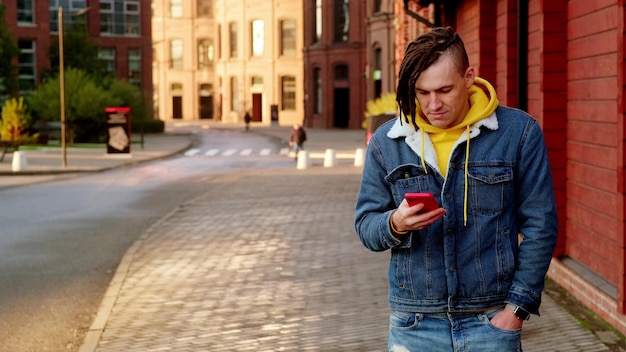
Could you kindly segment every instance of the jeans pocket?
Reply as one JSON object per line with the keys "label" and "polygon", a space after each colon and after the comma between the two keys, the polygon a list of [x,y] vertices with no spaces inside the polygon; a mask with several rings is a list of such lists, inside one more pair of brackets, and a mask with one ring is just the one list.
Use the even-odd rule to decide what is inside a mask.
{"label": "jeans pocket", "polygon": [[390,329],[401,330],[406,330],[415,329],[419,324],[418,315],[414,313],[398,311],[393,310],[390,315]]}
{"label": "jeans pocket", "polygon": [[498,313],[502,311],[502,310],[506,308],[499,308],[494,310],[483,313],[484,315],[481,320],[483,320],[493,329],[499,332],[505,333],[507,334],[520,335],[521,333],[521,329],[503,329],[495,326],[491,323],[491,319]]}

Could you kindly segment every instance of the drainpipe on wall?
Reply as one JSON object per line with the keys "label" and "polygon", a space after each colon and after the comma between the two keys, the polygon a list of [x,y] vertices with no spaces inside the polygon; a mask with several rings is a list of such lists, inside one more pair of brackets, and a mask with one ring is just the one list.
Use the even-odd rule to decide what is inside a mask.
{"label": "drainpipe on wall", "polygon": [[517,0],[517,48],[517,104],[519,109],[526,111],[528,107],[527,95],[528,75],[528,61],[527,57],[528,49],[528,0]]}

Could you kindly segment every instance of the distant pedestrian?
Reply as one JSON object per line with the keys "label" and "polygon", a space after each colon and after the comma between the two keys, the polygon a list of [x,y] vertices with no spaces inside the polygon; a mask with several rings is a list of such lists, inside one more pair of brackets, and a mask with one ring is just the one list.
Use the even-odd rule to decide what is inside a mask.
{"label": "distant pedestrian", "polygon": [[247,110],[244,117],[245,127],[246,131],[250,129],[249,128],[251,120],[251,116]]}
{"label": "distant pedestrian", "polygon": [[303,144],[307,139],[306,133],[303,127],[298,124],[294,124],[291,134],[289,144],[293,149],[295,153],[295,158],[297,159],[298,154],[300,150],[304,150]]}

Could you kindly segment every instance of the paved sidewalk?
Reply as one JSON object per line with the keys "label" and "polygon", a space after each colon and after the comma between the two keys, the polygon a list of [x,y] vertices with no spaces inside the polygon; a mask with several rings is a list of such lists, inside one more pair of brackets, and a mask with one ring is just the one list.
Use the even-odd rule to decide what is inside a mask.
{"label": "paved sidewalk", "polygon": [[[118,270],[81,351],[385,351],[388,316],[386,270],[389,253],[373,253],[364,249],[354,233],[352,221],[360,170],[354,167],[318,168],[304,170],[256,171],[237,175],[216,176],[206,182],[207,192],[182,205],[148,229],[128,252]],[[524,328],[525,351],[610,351],[607,347],[547,296],[540,317],[531,319]]]}
{"label": "paved sidewalk", "polygon": [[[259,170],[212,176],[206,179],[206,192],[179,206],[144,232],[123,258],[112,280],[80,352],[133,351],[385,351],[388,315],[386,271],[389,253],[371,253],[359,243],[353,228],[354,206],[361,170],[350,163],[349,157],[355,149],[364,147],[362,131],[324,130],[307,130],[309,141],[305,146],[313,155],[320,156],[327,147],[348,157],[337,167],[323,168],[319,159],[307,170]],[[143,151],[133,144],[132,157],[126,160],[107,157],[103,151],[92,151],[90,155],[80,159],[80,151],[69,151],[68,163],[72,169],[59,172],[60,158],[28,156],[29,167],[40,170],[32,175],[12,176],[9,157],[0,166],[0,188],[49,177],[70,177],[79,172],[94,171],[181,153],[193,143],[192,135],[146,135]],[[524,351],[613,351],[546,294],[541,317],[534,317],[524,325]],[[272,136],[280,144],[289,137],[289,127],[253,127],[251,132]]]}

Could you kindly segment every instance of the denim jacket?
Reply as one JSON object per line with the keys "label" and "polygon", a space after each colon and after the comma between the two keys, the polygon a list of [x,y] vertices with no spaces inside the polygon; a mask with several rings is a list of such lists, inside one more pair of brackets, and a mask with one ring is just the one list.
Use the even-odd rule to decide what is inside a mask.
{"label": "denim jacket", "polygon": [[[398,118],[383,125],[373,135],[368,147],[355,213],[355,227],[361,243],[372,251],[392,251],[388,272],[390,309],[424,313],[435,312],[460,312],[486,309],[513,303],[537,315],[545,278],[557,239],[557,215],[551,171],[541,128],[533,118],[520,110],[499,106],[492,115],[471,126],[467,176],[465,169],[467,135],[463,134],[456,143],[451,154],[446,178],[439,171],[433,146],[428,137]],[[434,194],[441,207],[447,211],[445,216],[426,228],[395,238],[390,231],[390,217],[407,192],[428,192]],[[422,149],[427,170],[422,167]],[[466,224],[463,215],[465,205],[467,212]],[[519,243],[519,234],[524,237]]]}

